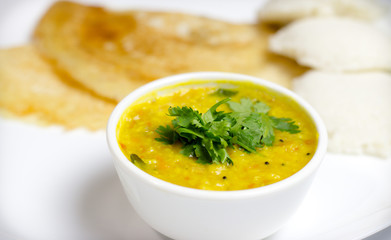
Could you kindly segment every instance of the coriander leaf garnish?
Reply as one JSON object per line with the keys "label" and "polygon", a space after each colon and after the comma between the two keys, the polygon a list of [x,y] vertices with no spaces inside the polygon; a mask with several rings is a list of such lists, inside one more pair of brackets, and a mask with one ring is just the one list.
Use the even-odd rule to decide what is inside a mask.
{"label": "coriander leaf garnish", "polygon": [[270,117],[270,118],[272,121],[273,127],[281,131],[286,131],[293,134],[296,133],[300,132],[299,127],[300,126],[295,125],[295,122],[288,118],[280,118]]}
{"label": "coriander leaf garnish", "polygon": [[228,89],[220,88],[214,92],[213,95],[221,96],[222,97],[231,97],[237,94],[239,92],[236,90]]}
{"label": "coriander leaf garnish", "polygon": [[264,114],[260,114],[261,118],[262,125],[261,129],[262,135],[261,143],[265,144],[267,146],[272,146],[273,143],[275,138],[273,126],[272,121],[268,115]]}
{"label": "coriander leaf garnish", "polygon": [[240,103],[230,101],[228,104],[231,110],[233,110],[235,112],[252,112],[252,107],[253,105],[250,99],[246,98],[242,98],[240,101]]}
{"label": "coriander leaf garnish", "polygon": [[269,106],[262,102],[256,102],[253,106],[254,111],[260,113],[269,113],[267,112],[271,109],[270,108]]}
{"label": "coriander leaf garnish", "polygon": [[[231,101],[231,98],[225,98],[214,105],[204,114],[200,113],[196,110],[189,107],[170,107],[168,116],[176,117],[172,121],[172,126],[159,126],[155,131],[161,136],[155,140],[168,144],[172,144],[179,140],[183,145],[181,152],[185,156],[197,158],[197,163],[208,164],[216,163],[229,164],[234,164],[227,151],[227,147],[234,147],[236,144],[246,151],[250,153],[256,152],[258,148],[265,146],[272,146],[275,138],[274,130],[286,131],[292,134],[300,132],[299,128],[291,118],[279,118],[268,115],[270,108],[267,104],[260,102],[253,103],[249,98],[242,98],[239,103]],[[218,106],[227,103],[232,112],[217,111]]]}
{"label": "coriander leaf garnish", "polygon": [[167,127],[161,126],[160,126],[155,130],[160,136],[160,138],[155,138],[156,141],[162,142],[166,144],[171,144],[175,143],[178,139],[178,135],[174,129],[173,129],[168,125],[165,126]]}
{"label": "coriander leaf garnish", "polygon": [[201,117],[204,121],[205,123],[209,123],[212,122],[219,117],[224,115],[224,113],[222,112],[218,112],[216,111],[219,106],[231,100],[229,99],[231,98],[227,98],[221,101],[220,101],[214,105]]}
{"label": "coriander leaf garnish", "polygon": [[188,127],[192,124],[193,125],[202,126],[203,122],[201,115],[198,111],[191,109],[193,108],[188,107],[184,106],[186,107],[172,107],[168,108],[169,116],[174,116],[178,117],[173,121],[174,128],[175,127],[179,126],[187,128]]}

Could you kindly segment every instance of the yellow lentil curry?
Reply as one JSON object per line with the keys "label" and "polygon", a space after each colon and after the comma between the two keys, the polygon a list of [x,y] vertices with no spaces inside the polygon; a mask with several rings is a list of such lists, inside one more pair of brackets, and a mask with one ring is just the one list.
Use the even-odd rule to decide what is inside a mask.
{"label": "yellow lentil curry", "polygon": [[[226,81],[215,81],[209,84],[201,83],[195,81],[190,84],[181,85],[153,92],[132,104],[123,114],[117,126],[117,137],[119,145],[125,156],[138,167],[153,176],[171,183],[193,188],[209,190],[237,190],[255,188],[275,183],[294,174],[306,165],[312,157],[316,149],[318,136],[315,126],[304,110],[293,100],[284,96],[248,82],[241,83]],[[182,144],[178,141],[170,145],[155,140],[160,136],[155,130],[160,126],[170,125],[173,117],[167,115],[167,110],[171,107],[177,106],[181,107],[186,106],[204,113],[212,106],[224,98],[216,92],[223,86],[234,90],[237,94],[231,97],[231,101],[239,102],[242,98],[247,98],[253,101],[261,101],[270,107],[269,114],[276,117],[292,119],[299,128],[300,132],[294,134],[284,131],[274,130],[275,137],[272,146],[264,146],[257,148],[255,152],[249,152],[237,145],[227,148],[227,151],[234,164],[220,163],[204,164],[197,162],[195,157],[181,154]],[[230,112],[231,110],[227,104],[223,104],[218,107],[218,111]]]}

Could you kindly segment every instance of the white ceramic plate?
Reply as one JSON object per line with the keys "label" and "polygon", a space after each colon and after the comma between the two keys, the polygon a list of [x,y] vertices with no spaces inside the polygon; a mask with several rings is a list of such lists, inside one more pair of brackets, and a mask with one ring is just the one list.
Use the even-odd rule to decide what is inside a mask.
{"label": "white ceramic plate", "polygon": [[[139,218],[127,201],[113,167],[103,131],[94,133],[83,130],[65,131],[58,127],[40,127],[17,121],[0,118],[0,239],[50,240],[89,239],[165,239],[165,237],[154,231]],[[288,224],[268,239],[274,240],[317,239],[360,239],[366,237],[391,225],[391,159],[379,159],[371,157],[328,154],[304,203]],[[167,10],[175,10],[204,15],[237,22],[254,22],[257,10],[262,6],[263,1],[216,1],[199,0],[195,2],[175,0],[167,1],[127,1],[111,1],[109,5],[102,1],[82,1],[89,3],[100,3],[111,8],[132,7]],[[0,48],[26,43],[36,22],[52,1],[9,0],[0,2]],[[391,233],[388,229],[380,236],[391,239]]]}

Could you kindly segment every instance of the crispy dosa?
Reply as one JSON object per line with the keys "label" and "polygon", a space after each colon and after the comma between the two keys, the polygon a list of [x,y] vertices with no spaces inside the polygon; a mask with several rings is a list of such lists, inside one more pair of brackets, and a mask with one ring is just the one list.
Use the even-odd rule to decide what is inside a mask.
{"label": "crispy dosa", "polygon": [[41,53],[53,61],[59,69],[66,72],[74,79],[87,88],[102,96],[118,101],[136,88],[150,81],[173,74],[197,71],[215,71],[236,72],[263,77],[289,88],[291,78],[302,74],[305,69],[286,59],[282,59],[268,52],[267,39],[270,33],[255,25],[234,24],[192,15],[177,13],[137,11],[113,12],[97,7],[93,7],[67,2],[56,2],[43,17],[35,30],[33,39],[35,44]]}
{"label": "crispy dosa", "polygon": [[30,46],[0,50],[0,109],[2,109],[2,113],[12,116],[34,119],[34,122],[42,124],[59,124],[69,129],[73,128],[84,127],[93,130],[101,129],[105,127],[109,116],[115,105],[115,104],[96,97],[87,92],[75,87],[65,79],[60,77],[55,70],[52,69],[51,65],[40,56],[34,47]]}

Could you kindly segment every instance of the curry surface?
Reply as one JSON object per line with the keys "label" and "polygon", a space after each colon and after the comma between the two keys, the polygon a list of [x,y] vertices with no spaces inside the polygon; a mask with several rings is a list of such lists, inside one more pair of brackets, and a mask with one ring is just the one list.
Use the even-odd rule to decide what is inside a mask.
{"label": "curry surface", "polygon": [[[195,158],[185,156],[181,154],[181,143],[167,145],[154,140],[160,136],[154,131],[161,125],[170,125],[173,117],[167,116],[168,108],[172,106],[187,106],[204,113],[213,105],[224,98],[213,94],[220,86],[212,84],[208,86],[196,84],[177,86],[175,90],[167,90],[152,93],[134,103],[124,112],[117,126],[117,137],[119,145],[125,156],[129,159],[131,154],[137,154],[146,164],[135,164],[141,169],[153,176],[172,183],[193,188],[211,190],[238,190],[259,187],[274,183],[292,175],[305,166],[312,157],[316,149],[318,136],[315,126],[304,110],[292,100],[267,90],[251,83],[232,83],[226,81],[217,83],[226,87],[233,87],[239,93],[231,98],[238,103],[244,97],[264,102],[271,107],[269,115],[277,117],[287,117],[293,119],[299,127],[300,133],[292,134],[275,130],[275,139],[273,146],[260,148],[254,153],[248,153],[236,146],[234,149],[228,147],[228,152],[235,165],[215,164],[203,164],[197,163]],[[231,111],[226,104],[219,107],[218,111]]]}

